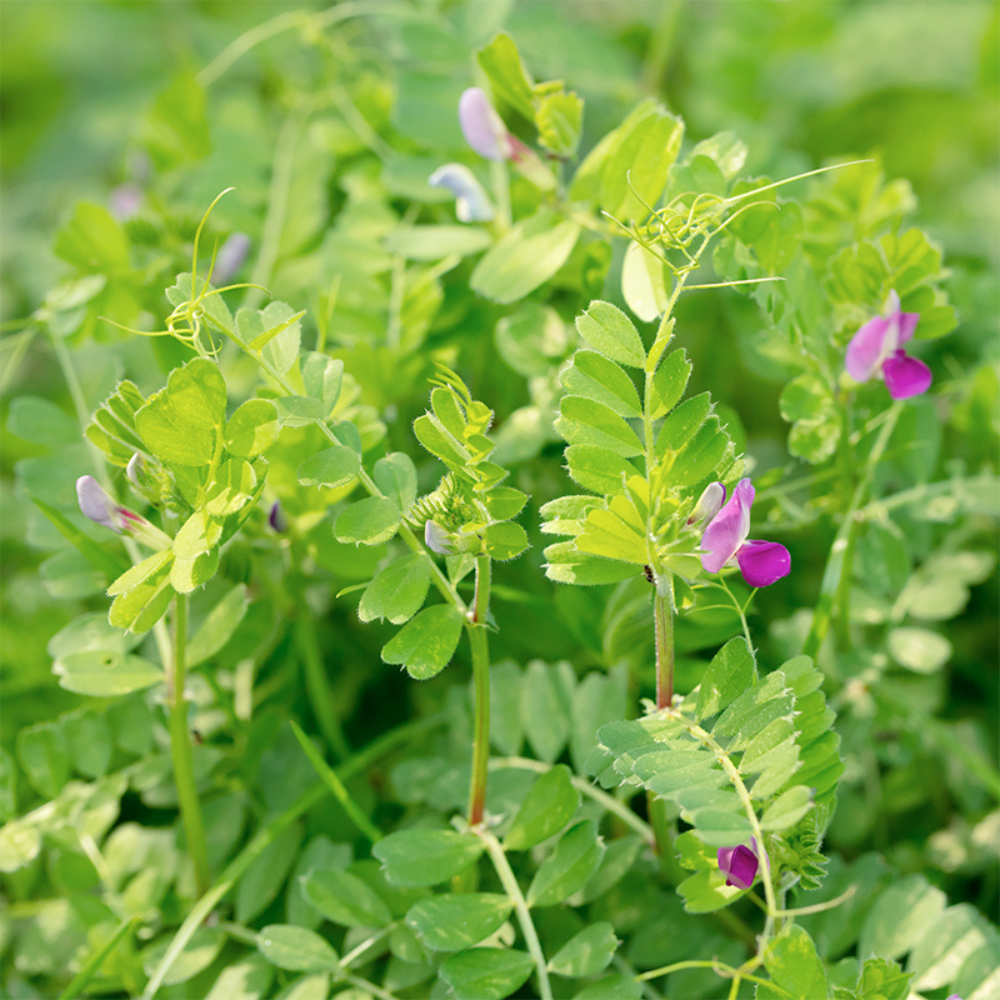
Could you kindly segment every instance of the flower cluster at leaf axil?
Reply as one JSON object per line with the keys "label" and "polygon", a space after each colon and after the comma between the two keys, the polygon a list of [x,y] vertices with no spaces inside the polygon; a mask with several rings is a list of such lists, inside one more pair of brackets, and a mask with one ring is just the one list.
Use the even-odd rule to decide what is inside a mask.
{"label": "flower cluster at leaf axil", "polygon": [[726,491],[722,483],[713,483],[705,490],[694,511],[693,518],[708,521],[702,536],[702,566],[706,572],[716,574],[729,565],[737,565],[745,581],[752,587],[766,587],[788,575],[791,567],[790,553],[781,543],[748,539],[750,528],[750,514],[755,492],[749,478],[744,478],[737,484],[729,501],[725,503]]}

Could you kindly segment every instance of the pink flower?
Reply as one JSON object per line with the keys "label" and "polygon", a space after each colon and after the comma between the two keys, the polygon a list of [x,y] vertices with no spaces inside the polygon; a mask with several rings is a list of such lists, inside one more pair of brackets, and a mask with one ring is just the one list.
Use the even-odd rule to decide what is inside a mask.
{"label": "pink flower", "polygon": [[782,544],[764,541],[748,541],[751,507],[754,497],[754,490],[749,478],[744,478],[735,487],[732,497],[711,520],[702,535],[702,565],[706,572],[717,573],[725,566],[735,560],[745,581],[752,587],[769,586],[790,573],[790,554]]}
{"label": "pink flower", "polygon": [[460,98],[458,111],[460,125],[466,140],[471,148],[481,156],[492,161],[499,162],[512,157],[513,153],[512,139],[499,115],[490,103],[484,91],[479,88],[469,88],[464,91]]}
{"label": "pink flower", "polygon": [[171,545],[172,539],[142,516],[126,507],[117,504],[114,500],[92,476],[86,475],[77,479],[76,488],[80,510],[89,519],[119,534],[124,532],[152,548],[159,550]]}
{"label": "pink flower", "polygon": [[733,848],[719,848],[717,854],[717,861],[720,869],[726,876],[726,885],[746,889],[751,887],[756,877],[759,866],[759,857],[763,853],[755,838],[751,838],[750,846],[743,845]]}
{"label": "pink flower", "polygon": [[857,382],[864,382],[878,376],[883,379],[891,397],[897,400],[925,393],[932,383],[932,373],[926,364],[906,353],[901,346],[911,340],[920,317],[918,313],[901,312],[899,295],[894,290],[889,293],[886,315],[874,317],[859,329],[848,345],[845,361],[846,372]]}

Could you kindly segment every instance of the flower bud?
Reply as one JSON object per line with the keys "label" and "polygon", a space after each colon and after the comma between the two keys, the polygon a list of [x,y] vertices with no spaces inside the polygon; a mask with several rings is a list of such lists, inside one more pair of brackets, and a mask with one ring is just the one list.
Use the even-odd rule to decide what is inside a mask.
{"label": "flower bud", "polygon": [[726,877],[726,885],[746,889],[751,887],[756,877],[759,865],[758,855],[761,851],[755,838],[751,838],[750,846],[744,845],[733,848],[719,848],[717,854],[717,859],[720,870]]}
{"label": "flower bud", "polygon": [[250,249],[251,243],[249,236],[241,232],[235,232],[228,237],[219,250],[215,260],[215,264],[212,275],[212,283],[217,287],[225,285],[234,278],[242,266]]}
{"label": "flower bud", "polygon": [[425,525],[424,536],[425,543],[430,550],[441,555],[449,555],[456,553],[456,546],[450,534],[443,527],[432,520],[428,520]]}
{"label": "flower bud", "polygon": [[460,126],[467,142],[474,151],[485,158],[497,162],[510,158],[511,151],[507,129],[499,115],[490,103],[484,91],[479,88],[469,88],[461,95],[458,111]]}
{"label": "flower bud", "polygon": [[488,222],[494,218],[494,209],[487,194],[470,170],[461,164],[451,163],[438,168],[429,178],[428,182],[431,186],[444,188],[452,192],[456,197],[456,215],[460,222]]}
{"label": "flower bud", "polygon": [[279,534],[284,534],[288,532],[289,526],[287,518],[280,502],[276,500],[272,505],[269,511],[268,520],[269,525],[273,531]]}
{"label": "flower bud", "polygon": [[714,482],[705,488],[688,520],[688,524],[711,521],[721,509],[726,500],[726,488],[721,482]]}

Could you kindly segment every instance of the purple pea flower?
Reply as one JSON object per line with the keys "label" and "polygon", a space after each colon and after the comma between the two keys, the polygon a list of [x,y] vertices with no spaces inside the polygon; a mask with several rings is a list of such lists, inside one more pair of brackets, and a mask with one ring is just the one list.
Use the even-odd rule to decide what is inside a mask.
{"label": "purple pea flower", "polygon": [[726,885],[746,889],[752,886],[757,874],[761,851],[755,838],[751,838],[750,846],[743,845],[733,848],[719,848],[717,854],[717,861],[720,871],[726,875]]}
{"label": "purple pea flower", "polygon": [[239,271],[251,247],[251,241],[249,236],[241,232],[234,232],[225,241],[220,248],[216,256],[212,277],[213,284],[218,287],[228,284]]}
{"label": "purple pea flower", "polygon": [[289,528],[289,524],[280,501],[276,500],[272,505],[268,514],[268,522],[270,527],[275,533],[282,534],[287,533]]}
{"label": "purple pea flower", "polygon": [[456,547],[453,540],[447,530],[433,520],[429,520],[425,523],[424,542],[431,551],[441,555],[450,555],[456,553]]}
{"label": "purple pea flower", "polygon": [[89,519],[119,534],[126,533],[154,549],[162,549],[171,545],[171,538],[139,514],[117,503],[92,476],[84,475],[77,480],[76,487],[79,506],[82,513]]}
{"label": "purple pea flower", "polygon": [[456,195],[456,215],[460,222],[488,222],[494,218],[494,210],[488,196],[471,171],[461,164],[449,163],[439,168],[429,177],[428,182],[431,186],[444,188]]}
{"label": "purple pea flower", "polygon": [[120,222],[130,220],[137,215],[142,205],[143,193],[138,185],[131,183],[125,183],[113,189],[109,196],[108,207],[113,217]]}
{"label": "purple pea flower", "polygon": [[754,497],[754,489],[749,478],[744,478],[735,487],[732,497],[711,520],[702,535],[702,565],[706,572],[718,573],[735,559],[745,581],[752,587],[769,586],[790,573],[790,554],[782,544],[764,541],[748,541],[751,507]]}
{"label": "purple pea flower", "polygon": [[493,107],[484,91],[480,88],[469,88],[464,91],[460,98],[458,108],[459,122],[466,141],[473,150],[485,158],[497,162],[512,158],[514,151],[510,136],[502,119]]}
{"label": "purple pea flower", "polygon": [[705,488],[689,518],[687,523],[692,524],[712,521],[722,508],[726,498],[726,488],[721,482],[714,482]]}
{"label": "purple pea flower", "polygon": [[883,379],[891,397],[897,401],[925,393],[932,383],[932,375],[928,366],[918,359],[910,356],[902,349],[902,345],[911,340],[920,317],[918,313],[901,312],[899,295],[894,290],[889,293],[885,315],[875,317],[862,326],[853,337],[848,345],[845,362],[846,371],[856,382],[864,382],[878,376]]}

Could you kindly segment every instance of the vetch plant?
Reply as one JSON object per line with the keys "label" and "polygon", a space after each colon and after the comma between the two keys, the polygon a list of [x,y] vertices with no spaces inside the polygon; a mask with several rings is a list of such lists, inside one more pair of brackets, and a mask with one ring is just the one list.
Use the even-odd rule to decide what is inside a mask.
{"label": "vetch plant", "polygon": [[[27,317],[4,328],[4,382],[26,381],[7,409],[5,445],[17,485],[3,497],[10,562],[0,769],[0,865],[6,873],[4,995],[501,1000],[506,997],[864,1000],[954,996],[983,1000],[996,993],[995,847],[1000,781],[990,757],[987,589],[995,566],[995,371],[975,353],[992,266],[962,215],[925,200],[920,216],[956,250],[948,260],[913,219],[913,189],[865,154],[883,95],[855,65],[856,103],[839,107],[828,85],[781,95],[793,149],[760,90],[809,66],[842,56],[858,29],[848,10],[670,9],[662,21],[620,10],[620,28],[562,17],[557,52],[546,5],[519,5],[510,16],[532,68],[490,5],[377,3],[283,12],[235,39],[198,73],[178,73],[134,127],[132,143],[149,163],[138,189],[75,206],[54,239],[66,280],[39,294],[51,266],[4,268]],[[894,174],[906,162],[923,188],[963,158],[932,156],[942,117],[907,83],[889,92],[923,110],[919,158],[888,129],[877,132]],[[774,64],[758,77],[732,56],[752,36]],[[753,120],[754,148],[706,123]],[[963,307],[963,336],[935,344],[956,326],[950,295]]]}

